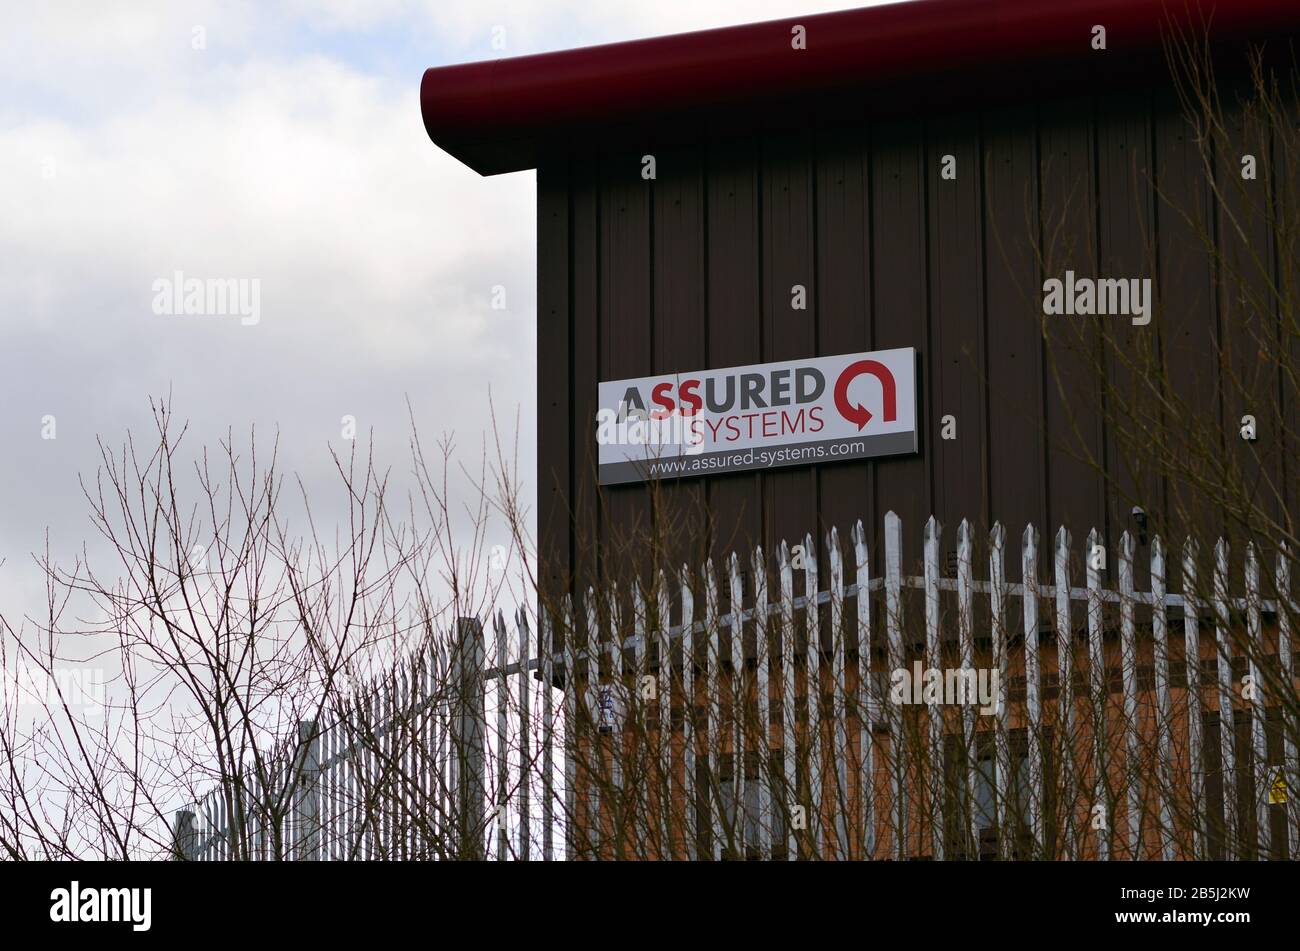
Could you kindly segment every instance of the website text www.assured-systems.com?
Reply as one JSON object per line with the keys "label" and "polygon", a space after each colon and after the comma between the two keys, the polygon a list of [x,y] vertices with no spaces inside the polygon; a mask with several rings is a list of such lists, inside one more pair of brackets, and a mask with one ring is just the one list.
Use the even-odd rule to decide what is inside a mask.
{"label": "website text www.assured-systems.com", "polygon": [[656,461],[649,464],[650,474],[661,475],[699,472],[718,469],[768,467],[784,463],[806,461],[838,456],[850,456],[865,452],[866,445],[862,440],[774,450],[752,450],[731,454],[692,458],[688,457]]}

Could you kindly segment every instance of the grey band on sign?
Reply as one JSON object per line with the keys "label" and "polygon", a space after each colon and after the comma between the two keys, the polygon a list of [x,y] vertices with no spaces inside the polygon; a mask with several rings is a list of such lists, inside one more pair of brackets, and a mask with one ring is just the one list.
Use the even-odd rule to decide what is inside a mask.
{"label": "grey band on sign", "polygon": [[599,485],[611,485],[665,479],[687,478],[708,475],[769,469],[914,453],[918,451],[916,432],[902,432],[813,441],[767,448],[755,447],[697,454],[665,455],[659,459],[633,460],[599,465]]}

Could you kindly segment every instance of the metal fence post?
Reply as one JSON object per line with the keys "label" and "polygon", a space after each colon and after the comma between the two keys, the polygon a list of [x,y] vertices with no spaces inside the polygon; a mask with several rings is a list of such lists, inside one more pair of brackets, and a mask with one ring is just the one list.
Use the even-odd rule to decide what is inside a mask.
{"label": "metal fence post", "polygon": [[476,860],[484,858],[483,833],[485,825],[485,745],[486,723],[484,672],[485,657],[482,625],[477,618],[459,618],[457,625],[457,638],[453,655],[452,681],[456,692],[452,722],[451,766],[457,828],[455,853],[458,858]]}
{"label": "metal fence post", "polygon": [[173,829],[173,859],[184,861],[197,861],[197,832],[195,828],[195,814],[192,810],[185,809],[176,811]]}
{"label": "metal fence post", "polygon": [[300,721],[298,727],[298,744],[294,782],[293,815],[292,823],[294,856],[299,860],[315,860],[319,858],[320,824],[320,738],[314,721]]}

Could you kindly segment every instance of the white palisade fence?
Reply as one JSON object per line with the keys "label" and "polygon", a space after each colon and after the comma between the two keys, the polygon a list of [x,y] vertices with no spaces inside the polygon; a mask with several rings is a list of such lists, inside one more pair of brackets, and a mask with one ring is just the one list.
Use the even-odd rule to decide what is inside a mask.
{"label": "white palisade fence", "polygon": [[[1005,531],[998,524],[981,540],[966,521],[957,530],[955,562],[941,557],[942,528],[933,517],[923,528],[921,575],[904,574],[902,521],[891,512],[884,518],[884,564],[871,563],[863,525],[854,526],[846,552],[834,530],[818,554],[812,536],[765,556],[659,574],[647,588],[592,590],[534,615],[496,616],[489,632],[469,619],[443,645],[400,664],[389,678],[352,698],[330,724],[303,723],[273,765],[227,780],[175,818],[176,853],[187,859],[721,858],[1294,858],[1300,855],[1300,813],[1297,809],[1297,711],[1289,553],[1243,550],[1241,585],[1230,585],[1228,542],[1171,552],[1154,536],[1139,567],[1128,532],[1112,554],[1116,584],[1103,585],[1106,551],[1094,530],[1078,558],[1064,527],[1045,550],[1033,525],[1020,538],[1020,583],[1007,581]],[[919,669],[985,677],[998,688],[991,707],[941,694],[943,702],[899,703],[898,675],[917,673]]]}

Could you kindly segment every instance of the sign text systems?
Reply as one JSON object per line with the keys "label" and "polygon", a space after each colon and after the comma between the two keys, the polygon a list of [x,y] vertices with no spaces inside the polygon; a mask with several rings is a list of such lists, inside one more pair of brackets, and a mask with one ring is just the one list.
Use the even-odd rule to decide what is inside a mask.
{"label": "sign text systems", "polygon": [[599,383],[596,428],[600,485],[764,469],[912,453],[918,452],[915,349],[897,349],[605,382]]}

